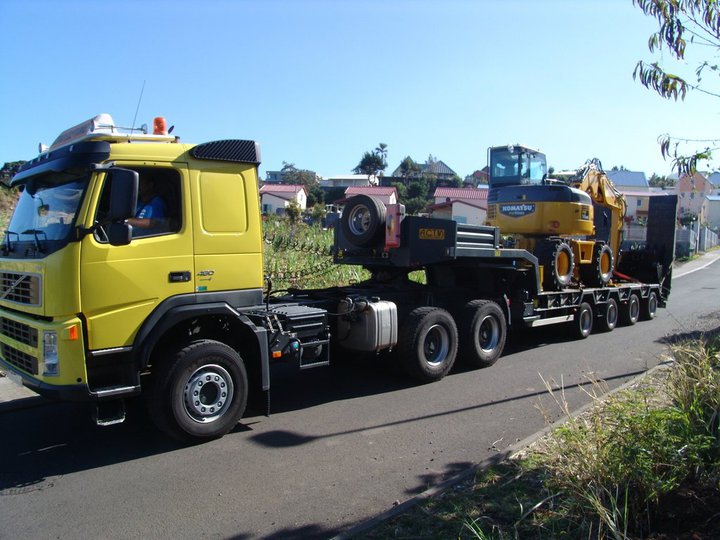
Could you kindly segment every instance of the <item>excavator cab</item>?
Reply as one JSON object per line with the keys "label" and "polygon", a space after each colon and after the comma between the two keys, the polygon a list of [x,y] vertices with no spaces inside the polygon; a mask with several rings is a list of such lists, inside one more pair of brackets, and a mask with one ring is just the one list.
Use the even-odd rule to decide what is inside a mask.
{"label": "excavator cab", "polygon": [[490,148],[488,161],[490,165],[489,183],[491,188],[499,186],[531,184],[538,185],[542,184],[547,177],[547,165],[546,156],[538,151],[518,145],[509,145]]}

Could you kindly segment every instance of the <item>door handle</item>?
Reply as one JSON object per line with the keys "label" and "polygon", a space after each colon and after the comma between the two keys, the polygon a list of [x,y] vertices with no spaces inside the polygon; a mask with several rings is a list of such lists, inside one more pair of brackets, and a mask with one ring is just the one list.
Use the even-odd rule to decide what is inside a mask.
{"label": "door handle", "polygon": [[189,282],[191,279],[191,272],[187,271],[180,271],[176,272],[169,272],[169,282],[173,283],[174,282]]}

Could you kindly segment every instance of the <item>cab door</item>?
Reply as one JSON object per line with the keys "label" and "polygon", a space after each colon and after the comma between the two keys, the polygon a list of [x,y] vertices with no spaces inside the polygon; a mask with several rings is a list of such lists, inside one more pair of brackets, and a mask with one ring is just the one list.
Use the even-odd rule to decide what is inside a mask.
{"label": "cab door", "polygon": [[[104,229],[100,227],[82,240],[80,272],[81,308],[87,322],[88,349],[93,350],[130,346],[140,326],[159,303],[171,297],[193,292],[193,240],[189,220],[190,213],[188,169],[186,165],[142,162],[142,165],[118,162],[116,166],[137,171],[142,192],[144,182],[150,182],[157,193],[152,196],[162,197],[162,204],[155,204],[164,215],[157,214],[150,230],[134,226],[132,242],[124,246],[109,245]],[[102,222],[102,215],[109,208],[110,178],[101,173],[92,196],[89,222]],[[129,222],[143,223],[141,218]],[[139,201],[138,213],[143,203]]]}

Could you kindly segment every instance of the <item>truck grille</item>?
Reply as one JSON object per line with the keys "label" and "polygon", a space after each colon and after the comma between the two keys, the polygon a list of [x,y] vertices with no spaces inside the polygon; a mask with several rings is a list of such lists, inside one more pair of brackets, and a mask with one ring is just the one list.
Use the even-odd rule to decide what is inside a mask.
{"label": "truck grille", "polygon": [[38,362],[36,358],[18,350],[6,344],[2,344],[0,350],[1,350],[3,359],[12,365],[24,371],[34,375],[38,375]]}
{"label": "truck grille", "polygon": [[37,347],[38,343],[38,330],[25,324],[2,317],[0,319],[0,332],[1,334],[21,343],[34,347]]}
{"label": "truck grille", "polygon": [[4,300],[29,305],[40,306],[41,298],[40,276],[36,274],[12,273],[8,272],[0,272],[0,300]]}

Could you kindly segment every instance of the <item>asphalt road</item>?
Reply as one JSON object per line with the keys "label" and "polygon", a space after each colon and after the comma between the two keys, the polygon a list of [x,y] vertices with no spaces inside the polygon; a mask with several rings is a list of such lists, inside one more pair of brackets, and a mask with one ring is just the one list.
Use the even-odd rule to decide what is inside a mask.
{"label": "asphalt road", "polygon": [[271,417],[249,415],[228,437],[199,446],[183,447],[167,442],[137,416],[122,425],[105,428],[93,427],[82,405],[52,404],[0,413],[0,538],[326,538],[373,516],[529,436],[561,415],[543,381],[564,389],[565,397],[574,409],[589,400],[582,388],[592,379],[603,379],[611,389],[661,362],[669,341],[720,326],[720,263],[675,280],[669,308],[659,310],[657,319],[574,342],[564,328],[547,329],[511,336],[505,354],[493,368],[476,371],[456,371],[437,384],[413,385],[376,363],[360,363],[300,372],[285,368],[275,374]]}

